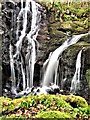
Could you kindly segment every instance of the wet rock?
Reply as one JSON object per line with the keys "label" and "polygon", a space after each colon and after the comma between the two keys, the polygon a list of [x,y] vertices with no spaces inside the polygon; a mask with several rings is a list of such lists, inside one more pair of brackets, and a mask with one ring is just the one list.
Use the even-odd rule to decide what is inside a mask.
{"label": "wet rock", "polygon": [[54,94],[60,93],[60,87],[54,84],[49,87],[52,89],[52,90]]}

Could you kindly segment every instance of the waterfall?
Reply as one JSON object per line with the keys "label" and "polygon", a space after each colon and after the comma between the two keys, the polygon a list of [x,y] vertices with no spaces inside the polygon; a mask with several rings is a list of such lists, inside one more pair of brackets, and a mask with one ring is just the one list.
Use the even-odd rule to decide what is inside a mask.
{"label": "waterfall", "polygon": [[32,49],[31,52],[31,56],[29,60],[29,68],[32,68],[30,69],[29,69],[29,73],[27,74],[30,74],[30,78],[28,79],[30,79],[30,83],[29,87],[32,87],[33,85],[33,80],[34,70],[34,66],[36,58],[35,44],[36,39],[39,28],[38,23],[37,25],[37,21],[40,21],[40,17],[38,20],[38,13],[37,15],[38,11],[38,10],[35,2],[33,1],[31,1],[32,9],[32,19],[31,26],[31,30],[27,35],[28,43],[31,44]]}
{"label": "waterfall", "polygon": [[15,74],[14,65],[13,52],[12,54],[13,50],[12,51],[13,48],[11,44],[10,45],[9,49],[10,51],[10,61],[11,73],[11,78],[13,81],[12,80],[12,85],[15,89],[16,85]]}
{"label": "waterfall", "polygon": [[[32,87],[33,85],[34,70],[34,66],[36,61],[36,46],[38,46],[38,43],[36,39],[37,37],[40,25],[41,17],[41,12],[39,12],[38,8],[41,7],[39,4],[32,0],[25,0],[27,1],[21,0],[21,9],[19,13],[18,12],[17,21],[16,36],[16,40],[17,40],[15,44],[14,43],[14,47],[11,43],[9,48],[10,58],[10,63],[11,71],[12,85],[12,89],[16,89],[18,87],[19,87],[21,80],[23,84],[22,88],[23,86],[23,91],[28,88]],[[28,13],[31,14],[32,17],[31,18],[31,28],[29,32],[27,33],[28,20],[29,19],[27,18],[31,16],[28,16]],[[23,41],[25,41],[27,45],[25,49],[27,50],[25,52],[24,50],[24,54],[22,50],[23,48]],[[18,78],[18,82],[17,83],[16,78],[15,67],[16,67],[18,71],[18,76],[17,74]],[[20,30],[20,25],[19,23],[21,22],[20,19],[22,16],[22,30]],[[23,5],[24,1],[25,3],[25,8]],[[21,33],[20,37],[19,35],[19,30]],[[14,48],[15,46],[15,50]],[[15,90],[11,90],[13,91]]]}
{"label": "waterfall", "polygon": [[52,52],[50,52],[48,59],[47,58],[43,64],[42,70],[43,74],[45,73],[48,63],[52,54]]}
{"label": "waterfall", "polygon": [[54,84],[57,85],[58,85],[58,70],[59,62],[59,58],[56,63],[55,73]]}
{"label": "waterfall", "polygon": [[[11,74],[12,86],[11,91],[17,95],[23,95],[25,91],[26,91],[28,94],[33,87],[34,77],[35,68],[35,64],[37,59],[37,52],[39,44],[37,40],[37,36],[40,29],[40,21],[42,26],[43,21],[44,20],[40,20],[44,18],[43,14],[40,12],[42,11],[41,9],[42,7],[37,3],[33,0],[25,0],[27,1],[21,0],[19,6],[17,3],[17,7],[16,10],[18,9],[14,16],[14,12],[9,16],[13,16],[12,19],[12,26],[16,25],[15,28],[10,28],[14,30],[10,33],[14,33],[13,37],[11,34],[11,37],[14,38],[14,41],[12,38],[9,46],[9,54],[10,62]],[[67,39],[61,46],[57,48],[54,52],[50,53],[49,58],[44,62],[42,70],[44,75],[43,76],[42,88],[45,89],[45,93],[46,93],[46,89],[49,89],[50,85],[49,83],[54,83],[50,86],[52,86],[52,88],[56,88],[58,85],[59,81],[60,65],[59,67],[60,59],[60,55],[70,46],[77,43],[81,37],[90,34],[90,31],[89,33],[77,35],[72,36],[72,38],[71,39]],[[71,89],[72,90],[73,83],[76,90],[77,85],[80,81],[80,64],[79,67],[76,64],[76,71],[74,76],[72,80]],[[62,90],[64,86],[64,83],[67,79],[65,75],[65,79],[62,79],[63,81],[61,85]],[[75,85],[75,82],[77,78],[77,82]],[[80,55],[77,59],[81,58]],[[41,26],[41,31],[43,27]],[[36,75],[35,78],[36,80]],[[15,22],[16,19],[16,23]],[[15,17],[16,15],[16,18]]]}
{"label": "waterfall", "polygon": [[[50,83],[57,83],[55,81],[56,78],[53,76],[56,76],[55,72],[56,74],[57,62],[58,61],[60,54],[61,56],[62,52],[70,46],[76,43],[77,43],[80,38],[89,34],[90,34],[90,33],[85,33],[87,34],[74,35],[71,39],[67,39],[62,45],[53,52],[49,60],[47,68],[43,78],[43,86],[49,86]],[[54,82],[53,81],[54,78]]]}
{"label": "waterfall", "polygon": [[76,70],[73,78],[71,82],[71,86],[70,91],[71,93],[75,93],[76,91],[80,89],[80,76],[81,62],[81,58],[82,50],[80,50],[80,52],[78,54],[76,62]]}

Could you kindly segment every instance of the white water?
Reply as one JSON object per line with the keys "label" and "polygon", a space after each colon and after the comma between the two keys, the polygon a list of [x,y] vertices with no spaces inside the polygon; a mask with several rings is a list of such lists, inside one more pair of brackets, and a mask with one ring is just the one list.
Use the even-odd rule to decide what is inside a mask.
{"label": "white water", "polygon": [[47,60],[43,63],[43,67],[42,69],[43,75],[45,73],[47,66],[49,62],[50,58],[52,54],[52,52],[50,52],[48,59],[45,59]]}
{"label": "white water", "polygon": [[14,63],[13,55],[12,51],[13,53],[13,48],[11,44],[10,45],[9,49],[10,53],[10,61],[11,73],[12,85],[15,89],[16,85],[16,81],[15,76]]}
{"label": "white water", "polygon": [[[32,9],[32,16],[31,27],[31,31],[27,34],[28,44],[28,45],[32,45],[28,47],[27,50],[28,52],[28,48],[29,49],[31,49],[31,51],[29,50],[30,52],[28,58],[29,56],[28,60],[27,59],[27,57],[28,53],[27,53],[26,58],[26,62],[27,60],[28,61],[28,66],[27,66],[26,70],[27,68],[27,87],[32,87],[33,85],[33,81],[34,67],[36,56],[35,46],[35,42],[33,38],[32,37],[34,29],[36,33],[36,31],[35,26],[36,28],[37,14],[37,9],[36,5],[34,1],[31,1]],[[29,69],[28,67],[29,65]]]}
{"label": "white water", "polygon": [[[23,68],[23,65],[24,63],[23,63],[23,58],[22,59],[21,48],[22,48],[22,43],[25,36],[26,34],[26,28],[27,28],[27,12],[29,8],[29,3],[28,0],[26,1],[26,6],[25,6],[25,9],[23,9],[23,0],[21,0],[21,11],[19,12],[19,15],[18,15],[18,23],[21,16],[21,12],[23,16],[23,30],[21,31],[21,36],[19,37],[19,36],[17,38],[19,37],[19,40],[17,41],[17,43],[16,43],[16,53],[15,53],[14,58],[18,57],[19,60],[19,57],[21,57],[21,73],[22,73],[22,79],[23,79],[23,91],[26,88],[26,82],[25,82],[25,69]],[[18,26],[17,26],[17,31],[16,32],[18,36]],[[17,64],[17,67],[20,66]],[[23,13],[22,12],[23,12]]]}
{"label": "white water", "polygon": [[27,75],[27,82],[28,84],[28,80],[29,79],[30,80],[29,84],[30,83],[29,87],[32,87],[33,86],[33,82],[34,70],[34,66],[36,58],[36,54],[35,45],[36,39],[38,32],[39,28],[39,24],[36,23],[39,22],[40,22],[41,18],[41,17],[40,15],[38,19],[38,9],[36,4],[35,1],[33,1],[31,0],[32,10],[32,17],[31,26],[31,30],[27,35],[28,43],[31,44],[32,50],[31,51],[31,55],[29,56],[31,56],[29,60],[29,73],[26,75],[30,74],[30,78],[29,78],[28,77]]}
{"label": "white water", "polygon": [[[22,79],[23,87],[23,90],[27,89],[29,86],[29,88],[33,86],[34,69],[34,67],[36,60],[36,47],[37,43],[38,43],[36,39],[38,34],[40,23],[41,18],[41,14],[38,10],[38,6],[39,6],[35,1],[31,0],[26,0],[25,4],[25,8],[23,8],[23,4],[24,0],[21,0],[21,9],[18,15],[17,20],[17,26],[16,37],[17,41],[15,45],[16,47],[15,55],[13,52],[13,47],[10,43],[10,52],[9,50],[10,56],[10,62],[11,72],[11,76],[13,81],[12,88],[17,88],[19,85],[21,81],[22,80],[19,80],[20,79]],[[27,27],[28,12],[32,13],[31,28],[28,34],[26,33]],[[21,50],[23,45],[23,43],[22,45],[23,40],[27,40],[28,41],[27,45],[28,44],[26,52],[27,52],[24,57],[23,59],[23,57]],[[22,25],[23,29],[22,29],[20,37],[19,36],[19,28],[20,28],[19,24],[21,16],[23,18],[22,23]],[[16,85],[15,72],[15,68],[16,67],[18,68],[18,83]],[[30,10],[30,6],[32,10],[31,12]],[[30,5],[31,2],[31,7]],[[25,61],[24,59],[25,58]],[[16,63],[16,66],[15,65]],[[22,78],[21,77],[22,75]]]}
{"label": "white water", "polygon": [[[50,83],[54,83],[52,82],[55,81],[55,77],[54,76],[56,76],[58,74],[55,74],[55,73],[57,66],[57,61],[59,57],[65,49],[66,49],[70,46],[76,43],[77,43],[80,38],[89,34],[90,34],[90,33],[85,33],[87,34],[82,34],[73,36],[72,39],[69,40],[69,39],[66,41],[58,48],[53,52],[49,60],[49,61],[46,71],[44,75],[43,82],[43,86],[49,86]],[[54,79],[53,81],[53,76],[54,78]]]}
{"label": "white water", "polygon": [[59,58],[56,63],[55,73],[54,84],[57,85],[58,85],[58,70],[59,62]]}
{"label": "white water", "polygon": [[76,91],[80,89],[80,76],[81,62],[81,58],[82,50],[80,50],[80,52],[78,54],[76,62],[76,70],[73,78],[71,82],[71,86],[70,91],[71,93],[75,93]]}

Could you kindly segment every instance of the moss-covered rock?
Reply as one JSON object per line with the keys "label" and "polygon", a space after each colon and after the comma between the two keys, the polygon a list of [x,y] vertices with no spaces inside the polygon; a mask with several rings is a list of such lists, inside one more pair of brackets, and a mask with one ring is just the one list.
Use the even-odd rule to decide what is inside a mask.
{"label": "moss-covered rock", "polygon": [[0,97],[0,113],[4,112],[2,111],[7,111],[8,107],[6,106],[9,106],[11,102],[11,99],[9,98]]}
{"label": "moss-covered rock", "polygon": [[69,102],[72,107],[77,107],[75,108],[82,107],[83,108],[88,107],[88,105],[87,101],[83,98],[79,96],[71,95],[63,96],[62,94],[63,99],[67,102]]}
{"label": "moss-covered rock", "polygon": [[22,100],[23,102],[23,98],[15,99],[13,100],[9,98],[1,97],[0,98],[0,113],[4,112],[5,114],[5,112],[8,113],[15,110],[15,109],[19,108],[19,107],[21,103]]}
{"label": "moss-covered rock", "polygon": [[38,96],[29,96],[12,100],[9,98],[0,97],[0,108],[2,108],[0,112],[1,113],[6,117],[3,117],[2,115],[3,120],[5,118],[13,118],[13,119],[18,117],[19,119],[23,117],[36,118],[51,118],[51,114],[52,114],[52,118],[76,118],[76,117],[78,113],[82,116],[89,116],[90,114],[90,108],[87,103],[85,99],[79,96],[69,95],[40,95]]}

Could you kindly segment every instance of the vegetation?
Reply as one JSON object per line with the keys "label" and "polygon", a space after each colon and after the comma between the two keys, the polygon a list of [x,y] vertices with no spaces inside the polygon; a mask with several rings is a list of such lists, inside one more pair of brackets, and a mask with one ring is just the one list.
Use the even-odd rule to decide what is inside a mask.
{"label": "vegetation", "polygon": [[[47,112],[42,112],[35,116],[37,118],[55,118],[53,119],[58,120],[59,117],[60,118],[70,118],[70,115],[67,113],[62,112],[58,111],[45,111]],[[57,119],[55,119],[56,117]]]}
{"label": "vegetation", "polygon": [[89,7],[90,1],[84,2],[71,2],[69,5],[68,2],[60,2],[60,0],[57,1],[50,1],[49,3],[49,1],[42,3],[47,9],[47,13],[49,17],[49,21],[50,23],[54,23],[58,21],[60,22],[60,26],[64,28],[69,28],[78,32],[84,31],[89,29],[90,25],[90,19],[89,21],[90,15],[90,9]]}
{"label": "vegetation", "polygon": [[82,118],[88,118],[90,114],[90,107],[84,98],[80,97],[81,96],[67,95],[41,95],[37,96],[29,96],[16,99],[13,100],[9,98],[0,97],[0,108],[3,108],[0,111],[1,114],[2,112],[2,117],[1,115],[2,120],[6,118],[17,118],[21,120],[21,119],[30,118],[74,118],[72,119],[77,118],[77,115]]}

